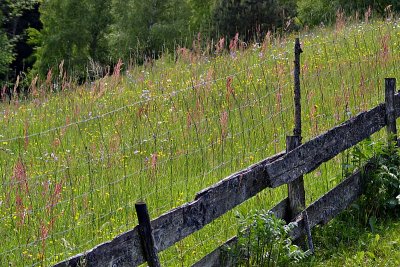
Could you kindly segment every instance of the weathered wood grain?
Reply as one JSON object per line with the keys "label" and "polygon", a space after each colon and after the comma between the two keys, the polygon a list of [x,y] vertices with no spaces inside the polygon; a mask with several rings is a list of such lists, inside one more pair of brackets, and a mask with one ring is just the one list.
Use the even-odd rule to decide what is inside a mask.
{"label": "weathered wood grain", "polygon": [[255,195],[264,189],[270,186],[264,172],[264,166],[269,163],[283,156],[284,151],[272,157],[264,160],[224,179],[212,186],[198,193],[193,201],[177,208],[159,217],[152,222],[153,233],[156,245],[159,251],[163,250],[189,235],[202,228],[207,224]]}
{"label": "weathered wood grain", "polygon": [[[264,166],[269,163],[283,156],[285,153],[281,152],[228,177],[197,194],[194,201],[185,204],[162,215],[151,222],[155,244],[155,247],[160,251],[164,250],[189,235],[202,228],[207,224],[258,193],[269,186],[268,181],[265,177]],[[87,252],[77,255],[67,260],[56,265],[57,267],[76,266],[81,266],[79,262],[85,262],[85,266],[111,266],[115,267],[136,266],[145,262],[144,254],[141,247],[138,226],[132,230],[122,234],[111,241],[100,245]]]}
{"label": "weathered wood grain", "polygon": [[154,240],[151,227],[150,218],[148,211],[147,206],[144,202],[139,202],[135,204],[135,207],[137,214],[139,225],[139,235],[141,239],[142,249],[144,253],[144,257],[148,263],[149,267],[161,267],[157,253],[157,249],[154,245]]}
{"label": "weathered wood grain", "polygon": [[395,108],[394,97],[396,86],[396,79],[392,78],[386,78],[385,81],[385,104],[386,110],[387,126],[388,140],[389,144],[397,141],[397,132],[396,121]]}
{"label": "weathered wood grain", "polygon": [[[306,209],[308,216],[308,223],[310,228],[312,228],[318,224],[325,224],[342,211],[344,210],[362,194],[363,190],[364,177],[367,177],[372,166],[368,165],[366,166],[363,171],[359,170],[347,178],[334,188],[321,197],[309,206]],[[293,220],[298,222],[298,226],[292,231],[291,236],[295,239],[305,234],[304,219],[300,214],[297,219]]]}
{"label": "weathered wood grain", "polygon": [[[304,181],[303,176],[299,176],[298,178],[288,184],[289,211],[290,209],[289,215],[290,219],[291,219],[298,215],[305,207],[305,196]],[[301,136],[286,136],[286,143],[287,153],[300,146],[301,142]]]}
{"label": "weathered wood grain", "polygon": [[301,124],[301,101],[300,80],[300,73],[301,69],[300,62],[300,54],[304,52],[301,48],[301,46],[299,38],[296,38],[295,43],[294,52],[295,56],[294,65],[294,91],[295,119],[295,125],[293,133],[296,136],[302,137],[301,136],[302,129]]}
{"label": "weathered wood grain", "polygon": [[[215,267],[228,266],[232,266],[233,264],[227,256],[224,250],[228,247],[233,247],[237,242],[237,237],[235,236],[216,249],[196,263],[191,267]],[[274,213],[276,217],[281,218],[285,218],[289,203],[287,198],[283,200],[270,210],[270,211]]]}
{"label": "weathered wood grain", "polygon": [[[315,169],[321,164],[331,159],[343,151],[353,146],[383,128],[387,124],[385,104],[381,104],[376,107],[368,111],[361,113],[355,117],[341,124],[322,134],[293,150],[288,153],[281,158],[271,163],[266,165],[266,171],[272,187],[277,187],[281,185],[286,184],[298,178],[300,175],[305,174]],[[395,100],[396,117],[399,117],[400,105],[400,96],[396,93]]]}
{"label": "weathered wood grain", "polygon": [[[363,177],[365,177],[362,171],[357,171],[323,196],[310,205],[305,211],[307,212],[308,222],[308,226],[311,228],[320,223],[324,224],[345,209],[361,195],[363,190]],[[209,267],[232,266],[232,263],[227,254],[224,252],[227,246],[233,247],[237,241],[237,237],[233,237],[225,243],[204,257],[191,267]],[[305,222],[301,212],[301,214],[293,220],[297,222],[297,227],[295,227],[291,233],[292,238],[296,239],[305,234]],[[289,202],[287,198],[270,210],[274,212],[277,217],[281,218],[285,218],[285,210],[289,208]],[[366,172],[365,175],[369,175]]]}
{"label": "weathered wood grain", "polygon": [[[373,109],[363,113],[317,137],[286,154],[282,152],[228,177],[197,194],[195,200],[170,211],[151,222],[156,246],[160,252],[189,235],[202,228],[207,224],[258,193],[267,187],[275,187],[292,181],[300,176],[313,170],[322,163],[332,158],[341,152],[361,141],[385,126],[387,122],[385,105],[381,104]],[[111,241],[97,246],[91,250],[73,257],[56,265],[57,267],[66,266],[137,266],[145,261],[139,237],[138,226],[131,230],[118,236]],[[307,208],[311,228],[322,220],[326,221],[338,211],[342,205],[348,205],[359,192],[357,188],[359,176],[355,176],[344,181],[350,187],[339,186],[336,193],[332,198],[340,204],[335,206],[331,199],[325,196],[316,203]],[[396,93],[394,102],[396,118],[400,116],[400,96]],[[339,193],[348,190],[347,198],[338,198]],[[295,231],[295,236],[302,233]]]}
{"label": "weathered wood grain", "polygon": [[89,251],[75,256],[67,260],[54,265],[56,267],[96,267],[101,266],[120,267],[137,266],[145,261],[143,254],[139,235],[138,226],[135,227],[135,228],[118,236],[111,241],[99,245]]}
{"label": "weathered wood grain", "polygon": [[[301,211],[305,209],[306,204],[304,182],[303,175],[300,175],[298,178],[289,183],[287,187],[288,191],[289,208],[288,217],[290,219],[286,220],[289,221],[296,217]],[[286,136],[286,149],[287,153],[300,146],[301,144],[301,136],[295,136]],[[303,248],[306,248],[305,236],[304,236],[295,241],[297,245]]]}

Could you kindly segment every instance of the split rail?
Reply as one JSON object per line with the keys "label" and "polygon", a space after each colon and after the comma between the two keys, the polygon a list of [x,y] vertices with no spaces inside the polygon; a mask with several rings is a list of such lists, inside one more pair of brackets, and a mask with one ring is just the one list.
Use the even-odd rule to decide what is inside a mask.
{"label": "split rail", "polygon": [[[194,200],[167,212],[154,220],[150,220],[145,202],[135,204],[138,217],[139,225],[107,242],[99,245],[94,248],[55,265],[59,267],[64,266],[137,266],[145,262],[151,267],[160,265],[157,253],[164,250],[197,231],[240,204],[267,188],[275,188],[288,183],[288,197],[271,209],[277,217],[284,218],[287,222],[294,221],[298,223],[291,233],[292,237],[304,243],[307,237],[309,249],[313,249],[311,233],[311,229],[318,224],[324,224],[345,209],[363,193],[364,179],[370,170],[368,163],[363,169],[358,170],[306,208],[303,175],[311,172],[323,163],[330,160],[342,152],[357,144],[387,126],[388,136],[388,142],[397,141],[396,118],[400,117],[400,93],[396,93],[396,79],[392,78],[385,79],[385,102],[348,120],[301,145],[301,128],[300,59],[301,49],[299,39],[296,39],[295,46],[294,96],[295,108],[295,126],[293,136],[288,136],[286,150],[263,160],[245,169],[231,175],[211,186],[197,193]],[[224,254],[226,244],[231,246],[238,240],[234,237],[192,266],[227,266],[231,264]]]}

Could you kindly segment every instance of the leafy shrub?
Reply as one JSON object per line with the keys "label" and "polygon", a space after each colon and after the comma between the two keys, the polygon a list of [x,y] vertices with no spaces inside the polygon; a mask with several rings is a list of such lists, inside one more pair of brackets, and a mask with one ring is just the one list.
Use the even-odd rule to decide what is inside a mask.
{"label": "leafy shrub", "polygon": [[389,146],[381,142],[376,143],[368,139],[355,146],[350,155],[350,162],[344,165],[346,169],[345,173],[349,174],[356,168],[360,168],[365,162],[370,161],[371,167],[365,182],[365,191],[359,202],[360,210],[365,213],[366,220],[367,219],[389,215],[400,215],[400,151],[393,143]]}
{"label": "leafy shrub", "polygon": [[367,182],[364,196],[362,199],[369,216],[378,216],[376,217],[387,215],[399,215],[400,209],[400,159],[399,150],[392,146],[382,149],[378,155],[373,160],[373,164],[376,169],[369,178]]}
{"label": "leafy shrub", "polygon": [[296,224],[292,222],[287,225],[284,220],[278,218],[270,211],[261,210],[252,212],[247,216],[236,214],[239,220],[238,239],[236,246],[228,249],[231,258],[235,266],[286,266],[293,262],[298,262],[307,256],[309,252],[304,252],[297,246],[293,244],[289,234]]}

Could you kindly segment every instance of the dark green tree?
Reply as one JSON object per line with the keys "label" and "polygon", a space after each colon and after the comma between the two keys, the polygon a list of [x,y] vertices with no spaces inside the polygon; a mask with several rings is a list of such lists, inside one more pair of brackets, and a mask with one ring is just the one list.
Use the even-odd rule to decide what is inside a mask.
{"label": "dark green tree", "polygon": [[105,64],[109,63],[108,56],[108,45],[106,37],[109,30],[109,27],[112,21],[111,14],[111,0],[92,0],[88,2],[88,11],[89,9],[88,18],[88,29],[90,33],[89,53],[90,57],[101,64]]}
{"label": "dark green tree", "polygon": [[26,29],[29,27],[40,27],[38,12],[39,0],[4,0],[0,2],[0,46],[2,47],[2,51],[0,51],[0,80],[7,80],[12,81],[24,71],[31,67],[32,63],[30,57],[33,51],[32,47],[27,44],[27,40]]}
{"label": "dark green tree", "polygon": [[90,31],[87,26],[88,12],[89,8],[85,1],[77,0],[53,0],[51,1],[44,1],[41,6],[41,20],[43,24],[43,28],[40,34],[37,60],[36,65],[37,70],[40,74],[45,75],[49,69],[52,69],[57,66],[63,61],[66,69],[75,71],[81,75],[83,73],[89,54]]}
{"label": "dark green tree", "polygon": [[113,0],[112,8],[113,20],[112,29],[109,36],[110,48],[114,50],[113,55],[124,59],[134,57],[138,62],[142,61],[144,56],[151,57],[156,57],[166,49],[173,49],[175,42],[186,38],[190,33],[189,27],[190,11],[187,1],[171,0],[151,0],[147,1],[129,0],[125,1],[121,0]]}
{"label": "dark green tree", "polygon": [[214,11],[213,17],[216,32],[223,35],[227,35],[231,37],[237,32],[247,40],[251,39],[256,35],[257,31],[264,31],[282,28],[285,27],[286,22],[294,16],[296,12],[296,4],[295,0],[219,0]]}
{"label": "dark green tree", "polygon": [[[2,80],[3,82],[6,78],[6,74],[8,73],[10,65],[14,58],[12,50],[12,46],[9,40],[5,31],[1,28],[0,29],[0,48],[1,46],[0,53],[0,86]],[[0,22],[4,21],[4,17],[2,12],[0,9]]]}
{"label": "dark green tree", "polygon": [[31,32],[32,41],[37,43],[37,61],[34,69],[42,75],[45,75],[50,68],[57,72],[57,66],[64,61],[64,69],[69,71],[73,75],[82,78],[86,77],[89,60],[103,64],[107,61],[107,46],[106,35],[111,20],[109,11],[111,2],[110,0],[104,0],[100,1],[94,0],[47,0],[42,3],[40,10],[43,28],[39,33],[35,31]]}
{"label": "dark green tree", "polygon": [[302,24],[311,26],[320,24],[321,23],[332,23],[335,19],[336,11],[340,10],[345,12],[349,16],[354,15],[357,11],[362,16],[368,9],[370,7],[372,12],[381,16],[385,14],[386,7],[390,6],[391,11],[398,12],[400,11],[400,1],[396,0],[355,0],[351,1],[345,0],[298,0],[297,2],[298,18]]}
{"label": "dark green tree", "polygon": [[297,5],[298,17],[301,24],[311,26],[317,25],[323,23],[329,23],[334,21],[337,5],[334,1],[320,0],[298,0]]}
{"label": "dark green tree", "polygon": [[191,12],[190,19],[190,26],[193,32],[197,32],[196,31],[206,35],[210,35],[212,30],[212,16],[214,8],[215,8],[216,0],[189,0],[188,3],[190,7]]}
{"label": "dark green tree", "polygon": [[400,11],[400,1],[396,0],[355,0],[351,1],[345,0],[335,0],[334,3],[336,8],[341,8],[349,14],[353,13],[357,11],[364,13],[370,6],[372,10],[372,11],[376,12],[379,14],[383,15],[386,7],[391,6],[393,11]]}

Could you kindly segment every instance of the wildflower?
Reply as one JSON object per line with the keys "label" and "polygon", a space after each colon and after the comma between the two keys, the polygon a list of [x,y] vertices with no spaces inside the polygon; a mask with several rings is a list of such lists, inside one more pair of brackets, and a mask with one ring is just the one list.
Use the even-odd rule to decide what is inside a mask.
{"label": "wildflower", "polygon": [[156,169],[157,165],[158,154],[157,153],[153,153],[151,156],[151,167],[154,171]]}
{"label": "wildflower", "polygon": [[216,47],[216,53],[219,54],[223,51],[225,44],[225,38],[223,37],[217,42]]}
{"label": "wildflower", "polygon": [[221,139],[223,139],[227,136],[228,120],[228,115],[227,111],[224,111],[221,115],[220,119],[221,131]]}

